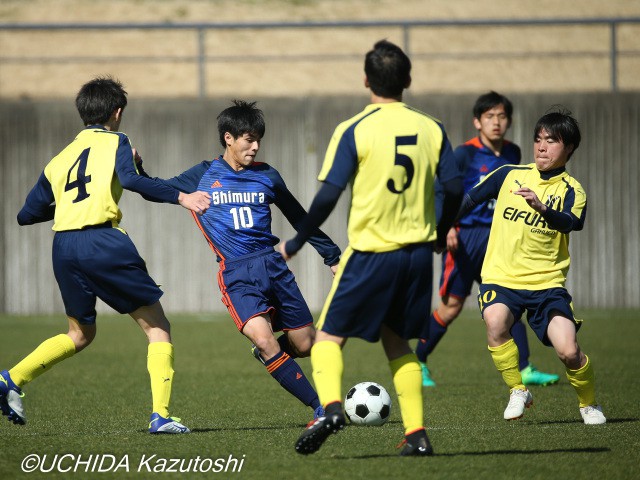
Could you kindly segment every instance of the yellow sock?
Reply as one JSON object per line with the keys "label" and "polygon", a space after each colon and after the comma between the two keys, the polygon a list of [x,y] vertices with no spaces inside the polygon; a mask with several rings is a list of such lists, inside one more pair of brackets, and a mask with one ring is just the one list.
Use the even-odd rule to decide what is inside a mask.
{"label": "yellow sock", "polygon": [[518,349],[513,339],[512,339],[497,347],[488,347],[495,365],[502,375],[504,381],[510,389],[518,389],[525,390],[526,388],[523,383],[518,366],[518,360],[519,354]]}
{"label": "yellow sock", "polygon": [[343,358],[340,345],[332,341],[322,341],[314,344],[311,351],[312,374],[321,405],[325,406],[336,401],[342,402],[341,389],[341,385],[343,370]]}
{"label": "yellow sock", "polygon": [[595,398],[595,375],[588,356],[587,361],[584,366],[583,366],[577,370],[566,369],[566,375],[569,381],[576,391],[578,398],[580,408],[592,405],[596,405]]}
{"label": "yellow sock", "polygon": [[75,346],[72,339],[67,334],[60,334],[46,340],[42,343],[31,353],[10,370],[9,373],[14,383],[20,387],[30,382],[61,361],[72,356],[76,353]]}
{"label": "yellow sock", "polygon": [[392,361],[389,364],[393,378],[394,385],[397,393],[402,420],[406,435],[420,429],[424,428],[423,415],[423,406],[421,368],[415,353],[410,353]]}
{"label": "yellow sock", "polygon": [[173,366],[173,344],[166,342],[155,342],[148,345],[147,368],[150,376],[153,408],[153,412],[155,412],[166,418],[169,418],[169,405],[172,388],[172,382],[174,373]]}

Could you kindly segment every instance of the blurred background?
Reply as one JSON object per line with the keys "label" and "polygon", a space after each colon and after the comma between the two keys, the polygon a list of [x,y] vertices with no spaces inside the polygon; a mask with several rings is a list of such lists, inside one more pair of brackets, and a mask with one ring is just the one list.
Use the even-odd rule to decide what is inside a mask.
{"label": "blurred background", "polygon": [[[146,170],[153,176],[169,177],[221,153],[216,131],[216,115],[235,98],[258,101],[266,116],[268,129],[258,158],[275,166],[304,207],[308,207],[318,187],[316,179],[333,127],[361,110],[370,100],[363,84],[363,58],[374,42],[384,37],[403,47],[413,61],[413,82],[404,100],[442,120],[454,147],[474,136],[471,108],[477,96],[491,89],[507,95],[515,104],[514,123],[507,137],[522,146],[524,164],[532,161],[532,132],[536,119],[558,103],[572,110],[582,126],[583,142],[567,168],[586,188],[590,204],[585,231],[571,234],[572,263],[568,287],[579,307],[640,307],[640,209],[635,191],[639,182],[640,52],[640,2],[623,0],[597,1],[522,1],[252,0],[109,0],[1,0],[0,15],[0,171],[4,198],[0,215],[0,275],[4,279],[0,294],[0,312],[25,314],[63,312],[51,265],[51,223],[19,228],[14,218],[47,161],[71,141],[82,125],[72,102],[80,86],[94,76],[110,74],[123,81],[130,97],[121,127],[144,156]],[[215,259],[188,213],[179,207],[151,204],[128,192],[120,203],[124,215],[122,224],[137,245],[154,279],[164,286],[163,306],[170,312],[224,311],[217,285]],[[331,282],[330,273],[312,247],[306,246],[291,265],[312,310],[320,309]],[[346,245],[348,195],[347,191],[323,228],[343,249]],[[286,240],[293,231],[274,207],[274,233]],[[438,259],[434,281],[439,277]]]}

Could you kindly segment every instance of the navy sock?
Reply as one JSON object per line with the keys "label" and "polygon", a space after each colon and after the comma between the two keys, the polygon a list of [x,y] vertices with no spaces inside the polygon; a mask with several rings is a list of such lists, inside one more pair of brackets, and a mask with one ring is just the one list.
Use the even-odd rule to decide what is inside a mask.
{"label": "navy sock", "polygon": [[299,366],[286,352],[281,351],[270,359],[265,362],[266,369],[279,384],[286,390],[301,401],[304,404],[311,407],[315,410],[320,404],[317,394],[304,374]]}
{"label": "navy sock", "polygon": [[526,331],[526,326],[522,321],[518,320],[514,324],[511,329],[511,334],[518,349],[519,355],[519,369],[522,370],[529,365],[529,358],[530,354]]}
{"label": "navy sock", "polygon": [[426,363],[426,359],[427,355],[426,350],[427,338],[420,338],[416,346],[415,353],[419,361],[423,363]]}
{"label": "navy sock", "polygon": [[435,312],[430,316],[428,324],[429,328],[427,337],[419,340],[416,350],[416,354],[419,360],[424,363],[429,355],[430,355],[447,331],[447,327],[440,324],[435,317],[436,313]]}

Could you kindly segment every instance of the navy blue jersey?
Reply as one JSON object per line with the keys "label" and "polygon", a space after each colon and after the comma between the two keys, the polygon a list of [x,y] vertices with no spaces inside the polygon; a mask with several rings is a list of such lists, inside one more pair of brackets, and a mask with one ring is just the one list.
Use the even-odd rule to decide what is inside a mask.
{"label": "navy blue jersey", "polygon": [[[518,145],[505,140],[499,156],[481,142],[480,137],[475,137],[456,148],[454,154],[457,166],[464,176],[464,194],[468,192],[490,173],[498,168],[508,164],[521,164],[521,151]],[[481,225],[491,225],[495,204],[494,199],[480,204],[458,221],[460,225],[466,226]],[[437,197],[438,203],[436,207],[438,213],[441,209],[442,194],[438,193]]]}
{"label": "navy blue jersey", "polygon": [[[205,161],[171,179],[161,181],[186,193],[191,193],[197,190],[209,193],[212,200],[209,209],[202,215],[193,215],[197,223],[217,256],[218,261],[232,259],[273,247],[279,243],[279,238],[272,233],[271,226],[272,219],[270,205],[275,203],[295,229],[306,213],[304,209],[291,193],[277,170],[267,164],[258,162],[237,172],[220,157],[211,161]],[[325,265],[334,265],[339,261],[340,249],[323,233],[318,228],[309,241],[324,259]]]}

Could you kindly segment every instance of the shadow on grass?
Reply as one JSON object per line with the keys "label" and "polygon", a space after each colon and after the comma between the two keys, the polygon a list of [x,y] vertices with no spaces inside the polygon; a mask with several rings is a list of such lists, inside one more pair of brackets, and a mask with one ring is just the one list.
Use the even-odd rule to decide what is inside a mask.
{"label": "shadow on grass", "polygon": [[[576,448],[558,449],[542,450],[538,449],[530,450],[519,450],[513,449],[472,452],[440,453],[434,453],[432,457],[447,457],[470,456],[505,455],[530,455],[566,453],[606,453],[612,450],[604,447],[596,447],[594,448]],[[384,454],[375,454],[347,456],[331,456],[330,460],[364,460],[378,458],[399,458],[399,454],[393,454],[388,453]]]}
{"label": "shadow on grass", "polygon": [[591,447],[587,448],[566,448],[550,449],[546,450],[542,449],[535,449],[519,450],[515,449],[495,450],[476,452],[439,453],[434,454],[434,456],[448,457],[465,456],[475,456],[498,455],[512,455],[516,454],[529,455],[547,454],[566,453],[603,453],[610,452],[612,449],[605,447]]}
{"label": "shadow on grass", "polygon": [[[536,421],[535,424],[544,424],[548,425],[559,424],[583,424],[584,422],[580,419],[567,419],[563,420],[543,421]],[[607,417],[606,424],[619,423],[634,423],[639,421],[639,418],[613,418]]]}

